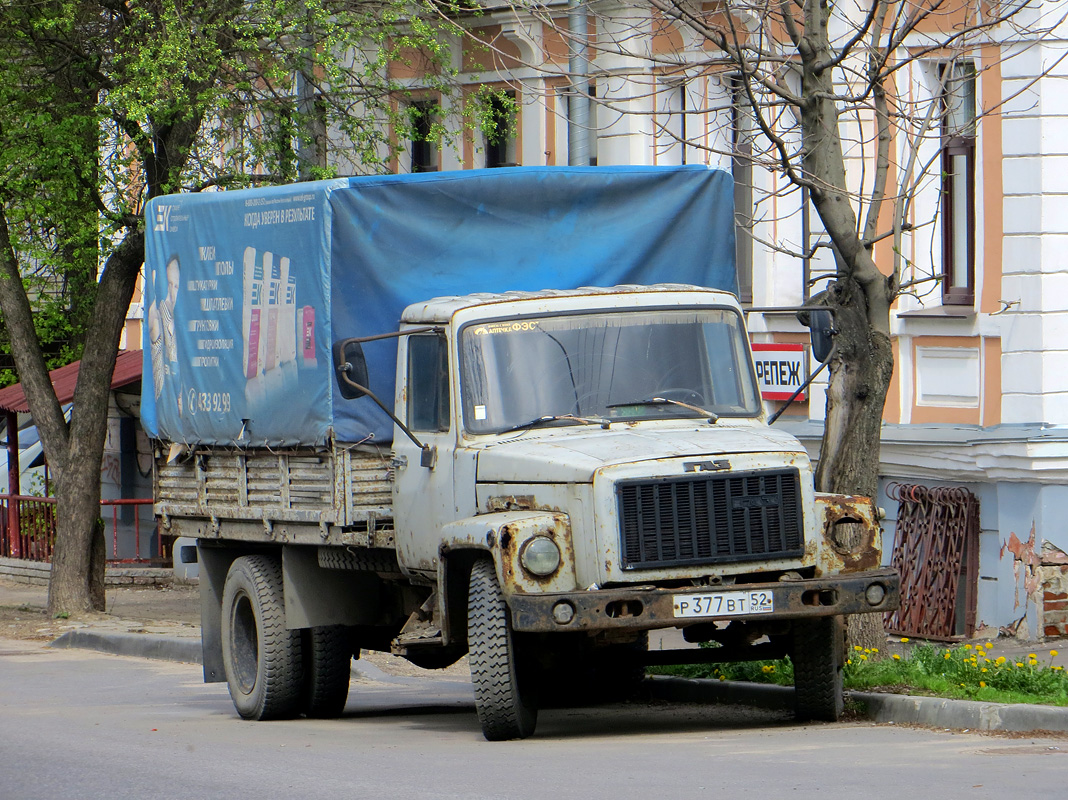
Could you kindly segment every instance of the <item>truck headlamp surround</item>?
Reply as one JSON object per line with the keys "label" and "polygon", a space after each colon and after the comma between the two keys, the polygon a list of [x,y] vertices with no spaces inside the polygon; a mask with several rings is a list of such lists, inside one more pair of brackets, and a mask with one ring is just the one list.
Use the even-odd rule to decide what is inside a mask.
{"label": "truck headlamp surround", "polygon": [[520,552],[520,563],[526,571],[537,577],[546,577],[554,574],[561,564],[561,553],[557,544],[547,536],[535,536],[525,543]]}

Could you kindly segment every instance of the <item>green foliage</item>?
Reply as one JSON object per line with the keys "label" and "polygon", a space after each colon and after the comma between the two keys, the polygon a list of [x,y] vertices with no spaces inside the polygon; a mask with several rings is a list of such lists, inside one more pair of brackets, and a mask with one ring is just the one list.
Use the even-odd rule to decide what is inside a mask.
{"label": "green foliage", "polygon": [[[858,690],[880,689],[990,702],[1068,705],[1068,673],[1060,666],[1040,663],[1036,653],[1017,660],[990,655],[988,646],[963,645],[949,650],[922,643],[904,655],[885,656],[876,649],[853,648],[844,669],[845,689]],[[687,665],[660,669],[661,673],[687,677],[793,685],[793,665],[788,657],[780,660],[715,664]]]}
{"label": "green foliage", "polygon": [[[118,0],[44,0],[0,3],[0,201],[49,368],[79,358],[91,317],[100,270],[126,233],[140,226],[144,204],[150,196],[217,185],[235,186],[387,170],[399,142],[410,137],[412,121],[403,99],[411,93],[390,65],[408,63],[426,74],[425,89],[442,98],[455,90],[447,21],[435,0],[383,0],[373,3],[344,3],[333,0]],[[450,133],[437,121],[434,133],[446,141]],[[5,328],[0,337],[0,351],[10,351]],[[13,380],[0,372],[0,384]]]}

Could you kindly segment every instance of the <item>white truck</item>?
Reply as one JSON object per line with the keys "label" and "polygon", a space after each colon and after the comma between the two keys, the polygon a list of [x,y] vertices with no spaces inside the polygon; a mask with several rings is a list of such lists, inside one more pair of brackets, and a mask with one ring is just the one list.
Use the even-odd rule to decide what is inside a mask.
{"label": "white truck", "polygon": [[[374,280],[353,280],[337,226],[371,226],[380,217],[313,212],[332,226],[332,301],[285,308],[283,290],[300,271],[292,254],[286,278],[276,267],[293,231],[272,243],[235,241],[227,258],[225,207],[277,209],[282,220],[309,185],[217,194],[215,199],[160,198],[171,219],[209,220],[191,236],[179,226],[147,258],[163,273],[175,251],[185,295],[171,301],[179,353],[171,363],[146,341],[146,370],[164,378],[145,381],[142,415],[157,443],[155,510],[164,534],[196,538],[200,570],[205,680],[226,680],[238,714],[248,719],[340,715],[347,700],[351,659],[367,649],[391,652],[431,670],[468,656],[482,733],[492,741],[532,735],[539,705],[640,678],[647,664],[792,657],[799,718],[836,719],[842,710],[843,618],[851,613],[886,613],[898,604],[898,576],[881,565],[880,525],[870,499],[815,494],[809,457],[795,438],[766,425],[742,312],[733,294],[693,284],[662,283],[452,294],[407,304],[392,329],[345,334],[340,308],[367,296]],[[523,253],[543,241],[545,209],[603,191],[603,183],[664,173],[655,171],[517,171],[466,178],[483,198],[482,180],[498,181],[493,226],[528,213],[536,218],[529,243],[517,232],[508,245]],[[644,235],[628,238],[638,278],[685,272],[686,247],[651,255]],[[187,277],[179,235],[201,248],[205,274],[242,273],[229,303],[212,277]],[[382,179],[375,214],[394,192],[437,191],[445,175],[422,179]],[[649,651],[648,632],[680,628],[686,640],[719,646]],[[655,206],[665,188],[628,184],[627,198]],[[679,208],[693,206],[693,185],[685,186],[689,201],[667,209],[663,224],[677,231]],[[531,174],[552,202],[532,203],[524,182]],[[421,265],[427,287],[441,285],[440,261]],[[373,414],[384,418],[393,443],[382,443]],[[671,172],[702,183],[714,170]],[[202,360],[208,352],[237,364],[236,378],[223,363]],[[465,219],[453,196],[433,199]],[[367,182],[351,178],[345,187],[366,196]],[[383,274],[403,283],[406,270],[386,266]],[[651,211],[646,234],[663,237]],[[694,225],[710,228],[698,201]],[[577,279],[610,271],[595,263]],[[344,418],[356,406],[371,423]],[[513,196],[512,215],[499,213],[504,198]],[[524,280],[506,270],[492,281]],[[717,197],[730,186],[715,176]],[[338,286],[362,287],[342,297]]]}

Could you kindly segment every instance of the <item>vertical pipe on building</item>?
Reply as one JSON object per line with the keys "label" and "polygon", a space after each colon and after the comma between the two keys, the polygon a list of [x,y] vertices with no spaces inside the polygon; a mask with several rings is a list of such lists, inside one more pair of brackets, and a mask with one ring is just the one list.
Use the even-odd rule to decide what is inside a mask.
{"label": "vertical pipe on building", "polygon": [[588,12],[585,4],[586,0],[568,0],[568,27],[569,71],[571,86],[568,105],[568,166],[588,166],[590,162],[589,143],[589,103],[588,76],[589,66],[586,48],[587,44]]}

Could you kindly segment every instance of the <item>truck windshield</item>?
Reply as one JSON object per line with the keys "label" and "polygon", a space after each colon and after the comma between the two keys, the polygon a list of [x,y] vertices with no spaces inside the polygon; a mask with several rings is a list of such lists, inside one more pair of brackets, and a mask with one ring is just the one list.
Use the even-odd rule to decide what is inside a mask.
{"label": "truck windshield", "polygon": [[527,424],[534,419],[568,416],[634,420],[701,416],[701,412],[663,400],[676,400],[721,416],[755,416],[761,411],[740,316],[732,309],[702,309],[698,310],[656,310],[518,318],[466,325],[461,334],[462,399],[465,428],[474,433],[496,433]]}

